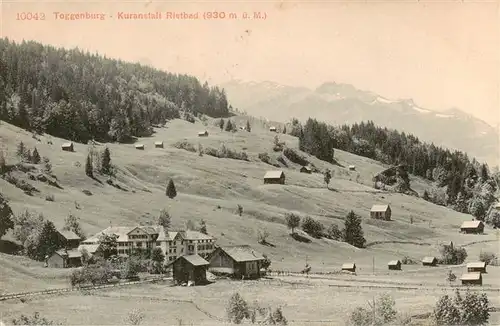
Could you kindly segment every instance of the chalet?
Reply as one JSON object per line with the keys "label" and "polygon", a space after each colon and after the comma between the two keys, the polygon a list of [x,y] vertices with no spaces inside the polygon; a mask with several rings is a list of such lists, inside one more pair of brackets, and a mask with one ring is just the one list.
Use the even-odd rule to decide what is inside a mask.
{"label": "chalet", "polygon": [[193,282],[195,285],[206,284],[207,280],[206,274],[209,263],[199,255],[196,254],[192,255],[186,255],[178,257],[175,261],[172,262],[173,279],[177,284],[181,284],[189,282]]}
{"label": "chalet", "polygon": [[471,220],[473,221],[464,221],[461,226],[460,231],[460,232],[468,234],[480,234],[484,232],[484,223],[481,221],[475,220]]}
{"label": "chalet", "polygon": [[482,285],[482,274],[479,272],[475,272],[471,273],[467,273],[462,275],[461,278],[462,285]]}
{"label": "chalet", "polygon": [[301,173],[306,173],[311,174],[312,172],[312,168],[309,166],[302,166],[300,170]]}
{"label": "chalet", "polygon": [[401,268],[402,264],[400,260],[393,260],[388,263],[388,269],[391,270],[401,270]]}
{"label": "chalet", "polygon": [[264,184],[285,184],[285,175],[283,171],[279,170],[275,171],[267,171],[264,177]]}
{"label": "chalet", "polygon": [[349,165],[348,169],[351,171],[355,171],[356,169],[357,168],[353,165]]}
{"label": "chalet", "polygon": [[150,250],[156,247],[160,247],[165,255],[167,263],[173,261],[180,256],[185,255],[197,254],[206,258],[215,248],[215,238],[197,231],[167,231],[161,226],[156,226],[128,226],[110,227],[82,242],[81,245],[87,245],[98,244],[100,235],[105,234],[109,235],[114,234],[117,236],[117,254],[122,257],[126,257],[135,250],[142,249]]}
{"label": "chalet", "polygon": [[277,128],[275,126],[271,126],[269,129],[269,131],[273,132],[277,132]]}
{"label": "chalet", "polygon": [[164,146],[163,141],[158,141],[154,143],[156,149],[157,148],[164,148]]}
{"label": "chalet", "polygon": [[198,136],[201,137],[207,137],[208,135],[208,131],[204,130],[206,131],[202,131],[198,132]]}
{"label": "chalet", "polygon": [[77,235],[73,232],[68,230],[58,230],[58,236],[61,244],[63,244],[63,247],[67,249],[77,249],[82,239]]}
{"label": "chalet", "polygon": [[144,150],[145,146],[142,144],[136,144],[135,147],[135,149],[142,150]]}
{"label": "chalet", "polygon": [[68,151],[72,152],[74,151],[74,147],[72,142],[67,142],[69,143],[63,143],[61,146],[62,150],[64,151]]}
{"label": "chalet", "polygon": [[437,258],[432,256],[427,256],[422,259],[422,262],[423,266],[436,266],[437,264]]}
{"label": "chalet", "polygon": [[67,249],[60,249],[55,252],[48,258],[47,263],[48,267],[55,268],[65,268],[78,267],[82,265],[81,259],[82,255],[81,252],[75,249],[65,250]]}
{"label": "chalet", "polygon": [[356,271],[356,267],[355,263],[344,263],[341,268],[342,272],[343,271],[355,272]]}
{"label": "chalet", "polygon": [[373,205],[371,209],[370,214],[371,218],[379,219],[388,221],[391,220],[391,209],[389,205]]}
{"label": "chalet", "polygon": [[472,262],[467,264],[467,272],[470,273],[475,272],[486,273],[486,262]]}
{"label": "chalet", "polygon": [[259,278],[261,276],[260,271],[263,264],[266,258],[260,253],[256,251],[247,245],[242,245],[238,246],[217,247],[214,252],[210,255],[209,262],[210,262],[209,271],[214,273],[230,275],[238,279],[242,278],[247,279]]}

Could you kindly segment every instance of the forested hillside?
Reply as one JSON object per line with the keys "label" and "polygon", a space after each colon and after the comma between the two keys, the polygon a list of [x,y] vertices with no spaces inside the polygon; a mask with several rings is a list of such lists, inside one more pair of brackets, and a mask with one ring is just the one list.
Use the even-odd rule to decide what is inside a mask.
{"label": "forested hillside", "polygon": [[110,59],[76,49],[68,50],[47,46],[34,42],[25,42],[17,44],[6,39],[0,39],[0,119],[25,129],[45,133],[75,141],[84,142],[93,139],[104,141],[108,140],[122,142],[129,140],[133,136],[145,136],[152,133],[151,125],[164,123],[168,119],[179,117],[180,110],[194,115],[201,113],[214,117],[225,117],[229,114],[228,102],[224,91],[216,87],[209,87],[207,83],[201,84],[197,78],[186,75],[175,75],[144,66]]}
{"label": "forested hillside", "polygon": [[310,118],[303,126],[298,120],[293,119],[291,125],[291,134],[299,137],[299,145],[301,149],[323,160],[332,162],[333,158],[332,144],[336,148],[358,155],[370,158],[391,165],[405,165],[409,173],[422,177],[435,183],[436,187],[423,194],[425,199],[440,205],[448,206],[462,213],[470,213],[478,219],[484,220],[500,227],[500,216],[494,212],[487,214],[492,204],[496,202],[495,193],[498,189],[498,174],[492,174],[486,164],[482,164],[468,157],[466,153],[446,149],[420,141],[417,137],[394,130],[378,127],[371,122],[334,127]]}

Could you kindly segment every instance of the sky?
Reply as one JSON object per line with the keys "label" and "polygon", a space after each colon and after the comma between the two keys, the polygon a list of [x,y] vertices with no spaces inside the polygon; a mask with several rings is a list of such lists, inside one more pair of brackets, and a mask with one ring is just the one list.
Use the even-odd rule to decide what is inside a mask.
{"label": "sky", "polygon": [[[146,1],[120,2],[109,1],[91,2],[26,2],[2,0],[0,7],[0,35],[16,41],[31,40],[63,47],[77,47],[127,61],[140,61],[170,72],[191,74],[210,83],[221,83],[234,79],[249,81],[270,81],[295,86],[316,87],[325,82],[349,83],[360,89],[372,91],[391,99],[412,98],[419,106],[438,111],[456,107],[495,126],[500,122],[499,92],[500,88],[500,1],[459,2],[455,1],[415,1],[311,2],[248,1],[242,2]],[[120,12],[127,13],[161,12],[162,20],[120,20]],[[61,19],[61,13],[105,14],[104,19],[72,20]],[[167,12],[199,13],[198,19],[165,19]],[[225,13],[226,19],[202,19],[205,12]],[[38,20],[23,20],[27,12],[38,13]],[[253,19],[255,12],[260,12],[261,18]],[[239,17],[230,19],[232,12]],[[247,13],[248,19],[243,19],[243,13]]]}

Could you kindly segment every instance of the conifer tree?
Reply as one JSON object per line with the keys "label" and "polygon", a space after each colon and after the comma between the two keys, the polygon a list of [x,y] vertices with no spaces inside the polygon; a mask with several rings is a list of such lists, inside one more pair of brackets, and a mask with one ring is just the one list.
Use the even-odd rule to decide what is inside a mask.
{"label": "conifer tree", "polygon": [[221,130],[222,132],[224,128],[224,119],[221,118],[219,121],[219,126]]}
{"label": "conifer tree", "polygon": [[232,131],[233,127],[231,121],[232,120],[228,120],[226,124],[225,131]]}
{"label": "conifer tree", "polygon": [[26,148],[23,142],[21,141],[20,141],[17,147],[16,154],[21,160],[25,160],[24,159],[26,151]]}
{"label": "conifer tree", "polygon": [[111,172],[111,162],[110,151],[108,147],[106,147],[103,152],[101,162],[101,173],[109,175]]}
{"label": "conifer tree", "polygon": [[93,171],[93,166],[92,159],[89,153],[87,156],[85,167],[85,172],[88,177],[93,178],[94,178]]}
{"label": "conifer tree", "polygon": [[350,211],[345,220],[345,226],[343,231],[344,241],[354,246],[359,248],[363,248],[366,243],[366,239],[365,239],[361,224],[361,218],[352,211]]}
{"label": "conifer tree", "polygon": [[251,128],[249,120],[247,120],[246,127],[246,131],[251,132]]}
{"label": "conifer tree", "polygon": [[41,162],[41,158],[38,151],[36,147],[35,147],[32,154],[32,163],[37,164],[39,164]]}
{"label": "conifer tree", "polygon": [[166,194],[169,198],[173,199],[177,194],[176,189],[174,183],[172,179],[170,179],[166,189]]}

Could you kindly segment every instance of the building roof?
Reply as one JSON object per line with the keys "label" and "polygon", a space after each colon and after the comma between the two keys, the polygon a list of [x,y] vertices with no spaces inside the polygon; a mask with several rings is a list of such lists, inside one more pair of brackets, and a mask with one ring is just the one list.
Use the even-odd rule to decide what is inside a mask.
{"label": "building roof", "polygon": [[311,171],[312,171],[312,168],[309,166],[302,166],[301,169],[305,169]]}
{"label": "building roof", "polygon": [[467,263],[467,268],[485,268],[486,266],[486,262],[469,262],[471,263]]}
{"label": "building roof", "polygon": [[355,168],[355,165],[349,165],[349,168]]}
{"label": "building roof", "polygon": [[248,245],[241,245],[237,246],[218,247],[227,254],[234,260],[238,262],[254,261],[265,260],[265,257],[260,253],[256,251]]}
{"label": "building roof", "polygon": [[371,209],[371,212],[386,212],[388,210],[389,206],[390,205],[373,205]]}
{"label": "building roof", "polygon": [[431,263],[435,261],[436,259],[437,261],[437,258],[432,256],[426,256],[428,257],[424,257],[422,260],[423,263]]}
{"label": "building roof", "polygon": [[72,231],[68,230],[58,230],[58,233],[63,236],[66,240],[81,240],[81,238]]}
{"label": "building roof", "polygon": [[71,142],[65,142],[67,143],[63,143],[62,146],[63,147],[68,147],[73,145],[73,143]]}
{"label": "building roof", "polygon": [[475,272],[471,273],[466,273],[461,276],[461,280],[478,280],[482,278],[482,277],[480,272]]}
{"label": "building roof", "polygon": [[60,249],[54,252],[62,257],[75,258],[80,258],[82,255],[80,251],[78,250],[70,250]]}
{"label": "building roof", "polygon": [[401,264],[401,261],[399,260],[391,260],[393,261],[389,261],[388,265],[392,266],[395,265]]}
{"label": "building roof", "polygon": [[274,126],[272,126],[268,129],[276,129],[276,127]]}
{"label": "building roof", "polygon": [[78,251],[82,252],[84,249],[90,254],[95,254],[99,248],[100,246],[100,244],[82,244],[78,247]]}
{"label": "building roof", "polygon": [[355,263],[346,263],[342,264],[342,269],[352,269],[356,267]]}
{"label": "building roof", "polygon": [[163,144],[163,141],[155,141],[155,144]]}
{"label": "building roof", "polygon": [[210,236],[205,234],[198,231],[188,230],[184,231],[181,231],[179,232],[181,236],[184,240],[213,240],[213,237]]}
{"label": "building roof", "polygon": [[284,172],[282,170],[277,170],[273,171],[267,171],[264,177],[264,179],[278,179],[282,177],[280,176],[284,175]]}
{"label": "building roof", "polygon": [[197,133],[199,134],[208,134],[208,131],[204,130],[206,131],[201,131]]}
{"label": "building roof", "polygon": [[191,265],[196,266],[202,266],[209,265],[209,262],[208,262],[200,256],[196,254],[192,255],[187,255],[179,257],[179,258],[183,258],[191,264]]}
{"label": "building roof", "polygon": [[135,146],[136,148],[139,147],[144,147],[144,144],[136,144]]}
{"label": "building roof", "polygon": [[464,221],[461,226],[461,228],[474,228],[472,229],[478,228],[481,224],[485,225],[481,222],[483,221],[473,220],[475,221]]}

